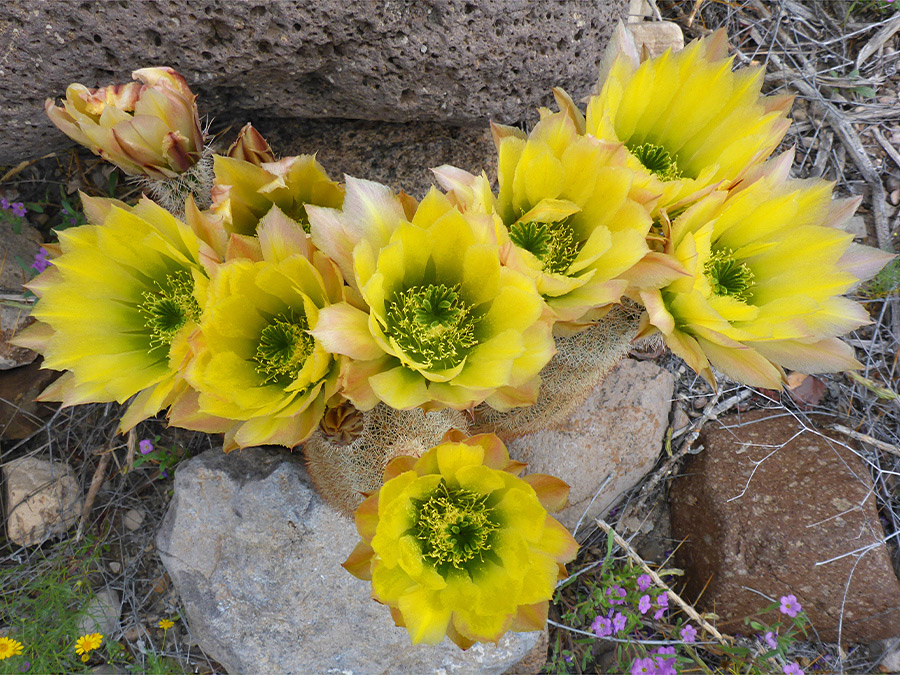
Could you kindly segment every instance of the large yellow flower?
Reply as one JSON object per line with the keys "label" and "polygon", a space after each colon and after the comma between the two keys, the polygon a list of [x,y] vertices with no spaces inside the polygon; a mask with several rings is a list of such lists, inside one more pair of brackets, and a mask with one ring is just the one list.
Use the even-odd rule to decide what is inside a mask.
{"label": "large yellow flower", "polygon": [[493,434],[464,438],[460,432],[450,432],[442,444],[426,452],[421,458],[399,457],[387,465],[384,486],[356,510],[356,525],[362,539],[343,566],[355,576],[372,581],[372,597],[389,607],[397,625],[405,626],[413,643],[438,644],[446,635],[463,649],[478,641],[497,641],[508,630],[521,631],[541,630],[545,625],[549,601],[558,579],[565,575],[563,564],[574,559],[578,545],[566,529],[547,513],[564,507],[569,487],[552,476],[537,474],[517,477],[525,465],[511,460],[503,443]]}
{"label": "large yellow flower", "polygon": [[252,257],[231,259],[212,270],[199,329],[191,338],[193,357],[183,374],[195,390],[184,395],[170,408],[170,423],[209,432],[225,432],[224,450],[263,444],[279,444],[293,447],[307,438],[322,418],[326,403],[338,388],[339,364],[308,331],[316,327],[320,310],[343,299],[343,282],[335,264],[313,248],[301,227],[274,206],[261,221],[255,250],[248,242],[242,252]]}
{"label": "large yellow flower", "polygon": [[173,178],[193,167],[201,158],[204,142],[194,95],[181,75],[169,67],[155,67],[136,70],[131,74],[137,82],[90,89],[78,83],[68,86],[63,107],[55,106],[51,99],[46,100],[45,109],[52,122],[70,138],[116,165],[130,175],[162,179]]}
{"label": "large yellow flower", "polygon": [[546,306],[528,277],[502,265],[491,217],[483,214],[461,214],[443,194],[433,189],[418,206],[393,194],[383,185],[347,177],[347,196],[342,211],[308,206],[314,244],[336,261],[352,288],[351,301],[324,308],[312,333],[329,351],[350,356],[343,375],[344,395],[360,409],[370,409],[380,400],[399,410],[419,406],[466,408],[483,401],[502,409],[533,402],[537,392],[538,373],[555,352]]}
{"label": "large yellow flower", "polygon": [[859,367],[851,348],[836,338],[869,321],[863,307],[841,295],[861,280],[870,277],[893,256],[851,242],[853,236],[836,228],[855,210],[858,200],[831,201],[832,184],[821,180],[786,180],[793,153],[786,153],[753,172],[735,191],[712,193],[679,215],[671,224],[667,251],[690,273],[659,290],[644,290],[638,295],[647,309],[646,324],[660,330],[670,348],[713,385],[712,364],[734,380],[755,386],[780,388],[784,367],[808,373],[837,371]]}
{"label": "large yellow flower", "polygon": [[45,368],[68,371],[41,395],[42,400],[58,400],[67,406],[87,402],[125,401],[138,394],[120,423],[123,431],[169,405],[187,387],[179,372],[188,353],[188,338],[200,316],[202,304],[206,275],[202,261],[215,260],[215,255],[188,226],[145,197],[134,208],[116,200],[82,197],[85,212],[91,224],[59,232],[61,255],[28,286],[40,297],[32,313],[38,321],[16,337],[18,343],[43,353]]}
{"label": "large yellow flower", "polygon": [[[246,160],[235,156],[231,157],[215,156],[211,212],[224,218],[224,228],[229,232],[252,235],[263,217],[274,205],[309,232],[309,225],[305,205],[310,204],[339,209],[343,200],[343,190],[340,185],[330,180],[324,169],[312,155],[302,155],[271,162],[258,162],[263,157],[257,152]],[[233,149],[236,155],[247,155],[245,145],[250,142],[258,146],[266,142],[257,134],[246,137],[246,141]]]}
{"label": "large yellow flower", "polygon": [[601,71],[599,95],[591,97],[587,110],[586,131],[599,139],[623,142],[632,154],[631,164],[661,195],[657,208],[682,206],[717,185],[731,186],[751,167],[764,161],[777,147],[789,125],[787,114],[793,99],[789,96],[759,96],[765,69],[759,66],[732,72],[732,59],[727,58],[727,38],[723,29],[692,43],[679,52],[666,51],[663,55],[640,63],[634,43],[629,33],[620,24]]}
{"label": "large yellow flower", "polygon": [[439,167],[434,173],[462,209],[497,213],[503,225],[499,232],[505,264],[530,276],[554,313],[558,330],[576,326],[603,313],[624,294],[629,282],[620,276],[651,252],[645,240],[651,226],[652,194],[633,185],[634,172],[626,166],[627,151],[619,144],[604,143],[584,134],[567,111],[551,114],[547,112],[529,135],[507,127],[494,126],[498,152],[499,195],[494,200],[484,175],[477,177],[452,167]]}

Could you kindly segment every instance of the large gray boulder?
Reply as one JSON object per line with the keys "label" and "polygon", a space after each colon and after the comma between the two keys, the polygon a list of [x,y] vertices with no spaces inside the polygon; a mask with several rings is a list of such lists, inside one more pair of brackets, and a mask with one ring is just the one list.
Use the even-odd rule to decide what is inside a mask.
{"label": "large gray boulder", "polygon": [[183,601],[190,627],[201,648],[233,674],[268,673],[303,675],[310,673],[499,675],[521,660],[538,641],[541,632],[507,634],[498,645],[477,644],[465,652],[447,640],[435,647],[411,645],[405,629],[395,627],[387,608],[370,599],[370,585],[351,576],[340,566],[359,539],[352,521],[329,508],[313,490],[300,458],[282,450],[254,448],[228,454],[211,450],[181,465],[176,474],[174,496],[157,536],[159,554]]}
{"label": "large gray boulder", "polygon": [[613,24],[625,15],[626,0],[537,3],[526,0],[500,0],[489,3],[449,0],[417,2],[274,0],[183,0],[84,2],[58,0],[50,3],[8,2],[0,4],[0,78],[4,83],[0,112],[0,165],[17,162],[71,144],[43,115],[44,98],[62,95],[69,82],[78,81],[90,87],[128,80],[131,70],[152,65],[169,65],[182,72],[200,97],[201,112],[223,119],[274,117],[340,118],[398,121],[422,120],[458,124],[482,124],[490,117],[506,124],[534,116],[534,108],[550,101],[551,87],[562,86],[578,99],[589,91]]}

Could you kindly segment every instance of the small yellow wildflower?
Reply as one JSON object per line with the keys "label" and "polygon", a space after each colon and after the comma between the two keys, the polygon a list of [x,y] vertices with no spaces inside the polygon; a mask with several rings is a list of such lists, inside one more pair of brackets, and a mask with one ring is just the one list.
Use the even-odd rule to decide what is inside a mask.
{"label": "small yellow wildflower", "polygon": [[77,639],[75,653],[81,655],[81,661],[86,662],[89,658],[90,652],[100,647],[103,639],[103,635],[99,633],[93,633],[91,634],[87,634]]}
{"label": "small yellow wildflower", "polygon": [[164,630],[168,630],[174,626],[174,622],[168,619],[163,619],[158,622],[158,626]]}
{"label": "small yellow wildflower", "polygon": [[0,660],[4,660],[11,657],[22,653],[23,649],[22,643],[7,637],[0,637]]}

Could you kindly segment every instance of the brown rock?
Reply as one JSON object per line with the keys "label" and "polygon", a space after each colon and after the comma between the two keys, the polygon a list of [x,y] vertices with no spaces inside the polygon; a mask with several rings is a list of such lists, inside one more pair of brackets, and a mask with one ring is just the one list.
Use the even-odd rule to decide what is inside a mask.
{"label": "brown rock", "polygon": [[33,457],[21,457],[7,463],[3,468],[7,489],[7,506],[9,513],[7,520],[7,537],[20,546],[30,546],[40,543],[51,535],[64,533],[68,528],[74,525],[81,510],[83,500],[80,487],[70,467],[62,462],[54,462]]}
{"label": "brown rock", "polygon": [[420,199],[435,182],[429,169],[446,163],[477,174],[486,171],[492,180],[496,178],[496,151],[488,126],[458,127],[426,122],[398,123],[344,120],[282,120],[268,119],[259,121],[258,127],[278,155],[283,156],[313,152],[333,179],[342,181],[344,174],[381,182],[396,190],[401,189]]}
{"label": "brown rock", "polygon": [[56,404],[41,403],[34,400],[40,393],[61,374],[57,371],[41,369],[42,358],[33,363],[8,370],[0,370],[0,438],[17,440],[25,438],[40,428],[56,408]]}
{"label": "brown rock", "polygon": [[581,529],[589,528],[592,518],[604,513],[622,493],[636,485],[653,466],[660,453],[663,435],[667,426],[674,383],[672,375],[651,362],[624,359],[576,410],[558,427],[525,435],[508,442],[509,453],[516,459],[528,463],[528,472],[549,473],[570,484],[569,506],[554,516],[572,530],[586,512]]}
{"label": "brown rock", "polygon": [[[743,619],[769,603],[747,587],[774,598],[794,593],[821,637],[827,641],[835,640],[843,606],[842,640],[866,641],[895,636],[900,625],[900,587],[886,549],[866,466],[849,449],[800,427],[791,416],[756,410],[750,414],[721,418],[717,424],[707,426],[698,442],[706,449],[689,460],[681,477],[673,481],[670,497],[673,538],[686,540],[677,553],[679,564],[686,569],[687,599],[697,598],[709,580],[699,605],[720,615],[719,629],[734,632],[744,629]],[[776,621],[774,615],[762,619]]]}
{"label": "brown rock", "polygon": [[0,164],[8,164],[72,144],[43,115],[44,98],[61,95],[73,80],[90,87],[127,81],[133,69],[164,64],[180,70],[200,97],[200,112],[245,121],[245,117],[336,118],[400,121],[426,120],[468,125],[494,118],[507,124],[534,116],[535,107],[552,102],[551,87],[562,86],[577,100],[589,92],[614,22],[625,15],[626,0],[573,0],[563,3],[533,3],[526,0],[401,2],[322,0],[249,0],[221,3],[217,0],[123,0],[119,2],[4,2],[0,6],[0,77],[4,84],[4,103],[0,108]]}

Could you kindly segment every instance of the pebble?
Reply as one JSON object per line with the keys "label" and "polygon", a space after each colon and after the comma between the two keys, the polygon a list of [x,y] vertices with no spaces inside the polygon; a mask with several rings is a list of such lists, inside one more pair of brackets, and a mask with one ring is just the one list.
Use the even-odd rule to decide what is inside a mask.
{"label": "pebble", "polygon": [[122,567],[120,563],[114,561],[109,563],[109,568],[110,570],[113,574],[117,574],[121,571]]}
{"label": "pebble", "polygon": [[144,520],[145,516],[143,512],[135,509],[130,509],[124,514],[123,521],[125,528],[132,532],[139,529]]}

